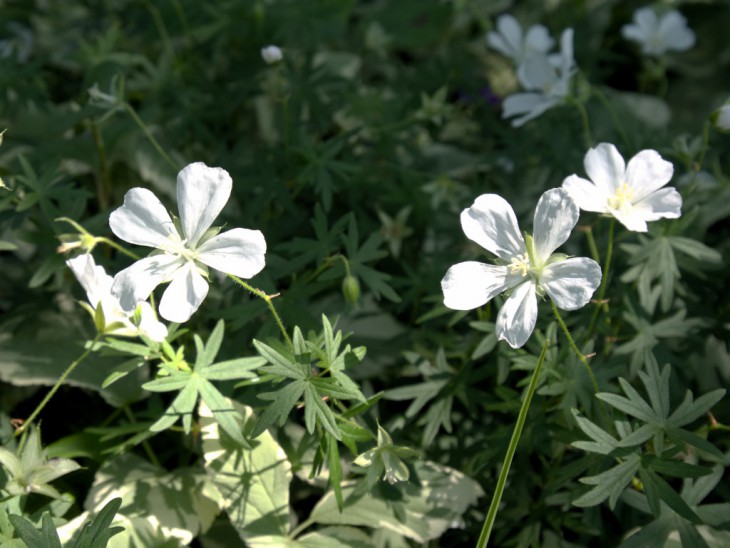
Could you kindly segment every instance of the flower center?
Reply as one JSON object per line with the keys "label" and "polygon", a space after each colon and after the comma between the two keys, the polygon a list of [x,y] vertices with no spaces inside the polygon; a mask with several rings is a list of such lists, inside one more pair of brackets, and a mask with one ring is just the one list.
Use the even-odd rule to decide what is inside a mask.
{"label": "flower center", "polygon": [[520,273],[522,277],[526,276],[530,269],[530,263],[528,255],[526,253],[515,256],[511,259],[510,270],[512,274]]}
{"label": "flower center", "polygon": [[629,208],[632,204],[632,198],[634,195],[634,190],[625,183],[622,183],[617,189],[614,195],[608,198],[608,206],[613,209],[618,210],[624,210]]}
{"label": "flower center", "polygon": [[187,239],[182,240],[176,235],[168,235],[168,241],[161,245],[160,248],[167,254],[175,255],[188,261],[195,261],[197,254],[195,251],[187,247]]}

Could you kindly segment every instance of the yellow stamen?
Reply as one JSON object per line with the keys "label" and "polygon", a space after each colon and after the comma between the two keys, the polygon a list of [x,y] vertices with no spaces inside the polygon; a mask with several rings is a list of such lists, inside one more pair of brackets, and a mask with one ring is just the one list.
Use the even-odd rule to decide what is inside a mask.
{"label": "yellow stamen", "polygon": [[625,183],[622,183],[617,189],[614,195],[608,198],[608,206],[613,209],[618,210],[628,209],[632,204],[632,199],[634,195],[634,190]]}
{"label": "yellow stamen", "polygon": [[511,259],[510,269],[512,274],[520,273],[522,277],[526,276],[529,271],[530,267],[530,262],[527,254],[521,254]]}

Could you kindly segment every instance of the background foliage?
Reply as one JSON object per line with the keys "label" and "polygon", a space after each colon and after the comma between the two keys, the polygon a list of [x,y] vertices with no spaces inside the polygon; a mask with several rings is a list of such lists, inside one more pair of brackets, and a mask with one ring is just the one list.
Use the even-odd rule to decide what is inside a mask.
{"label": "background foliage", "polygon": [[[107,219],[131,186],[150,188],[175,211],[175,175],[189,161],[224,167],[234,179],[233,193],[220,222],[262,230],[268,245],[266,268],[250,284],[272,295],[294,345],[287,347],[265,305],[228,279],[217,279],[201,309],[169,339],[196,371],[173,383],[157,376],[158,361],[175,362],[164,349],[111,340],[83,362],[41,415],[43,452],[34,448],[34,468],[75,461],[82,467],[66,475],[22,476],[34,489],[0,504],[0,541],[20,546],[21,521],[68,539],[85,520],[105,544],[112,509],[125,531],[111,538],[121,546],[230,545],[354,546],[467,545],[477,539],[525,387],[545,338],[551,342],[492,538],[498,546],[639,546],[646,537],[693,546],[728,546],[727,428],[730,412],[720,390],[730,381],[728,263],[730,255],[728,137],[713,130],[707,118],[730,94],[729,8],[723,1],[687,2],[679,7],[698,37],[695,48],[652,65],[619,32],[641,3],[625,1],[554,2],[289,0],[249,1],[130,0],[96,1],[0,0],[0,128],[6,128],[0,156],[0,345],[0,428],[6,493],[12,493],[17,445],[10,419],[26,418],[94,334],[94,324],[74,300],[83,296],[57,248],[77,231],[58,217],[74,219],[93,235],[111,237]],[[615,143],[626,159],[645,147],[656,149],[676,166],[672,183],[684,196],[682,219],[654,223],[645,235],[618,230],[606,296],[610,301],[593,334],[586,333],[593,305],[566,316],[569,327],[591,361],[601,389],[597,398],[588,377],[542,302],[537,331],[521,351],[496,342],[493,325],[500,299],[472,313],[457,313],[443,307],[439,282],[450,265],[481,253],[462,233],[457,214],[483,192],[501,194],[528,227],[538,196],[582,168],[585,150],[603,141]],[[593,142],[586,144],[579,110],[562,105],[518,129],[501,118],[500,100],[518,87],[511,65],[486,45],[484,35],[506,11],[525,25],[543,23],[554,36],[573,26],[578,68],[574,91],[588,114]],[[610,222],[584,213],[581,220],[604,257]],[[112,273],[129,265],[129,258],[100,243],[94,257]],[[591,256],[588,241],[579,230],[562,249],[569,254]],[[270,43],[283,47],[283,62],[267,66],[259,50]],[[193,399],[173,400],[189,378],[197,379]],[[185,405],[182,417],[162,417],[173,401]],[[102,388],[112,371],[131,372]]]}

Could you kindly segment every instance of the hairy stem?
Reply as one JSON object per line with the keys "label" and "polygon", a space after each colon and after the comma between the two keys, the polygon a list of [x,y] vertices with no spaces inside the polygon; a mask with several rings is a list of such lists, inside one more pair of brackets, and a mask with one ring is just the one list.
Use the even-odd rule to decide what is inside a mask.
{"label": "hairy stem", "polygon": [[481,533],[477,543],[477,548],[484,548],[487,544],[498,512],[499,506],[506,483],[507,478],[516,449],[524,426],[531,401],[535,391],[542,366],[545,358],[549,340],[546,340],[534,371],[526,394],[519,412],[517,422],[512,434],[498,479],[497,484]]}
{"label": "hairy stem", "polygon": [[281,319],[274,306],[272,301],[275,296],[271,296],[245,282],[236,276],[231,274],[227,274],[228,277],[253,294],[265,301],[286,341],[289,346],[293,347],[293,344],[283,324]]}
{"label": "hairy stem", "polygon": [[608,275],[611,264],[613,249],[614,239],[615,219],[612,218],[609,229],[609,238],[605,261],[603,268],[601,281],[598,298],[591,319],[587,333],[586,338],[590,338],[593,333],[598,315],[601,308],[603,308],[604,312],[608,312],[608,305],[604,301],[605,292],[607,283]]}
{"label": "hairy stem", "polygon": [[15,431],[15,435],[17,436],[25,432],[32,423],[52,398],[60,387],[79,364],[83,362],[94,349],[96,343],[101,337],[103,333],[99,332],[87,347],[80,357],[70,364],[44,398],[31,414],[25,421],[22,426]]}

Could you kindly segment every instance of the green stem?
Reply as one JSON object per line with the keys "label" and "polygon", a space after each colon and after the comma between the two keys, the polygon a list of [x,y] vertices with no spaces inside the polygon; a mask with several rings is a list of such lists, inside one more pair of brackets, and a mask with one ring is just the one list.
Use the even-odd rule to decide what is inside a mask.
{"label": "green stem", "polygon": [[583,133],[585,144],[587,148],[591,148],[593,141],[591,133],[589,121],[588,117],[587,112],[583,104],[579,101],[571,96],[568,96],[568,100],[572,105],[576,107],[580,115],[583,128]]}
{"label": "green stem", "polygon": [[133,252],[128,250],[116,242],[105,237],[97,237],[96,239],[98,243],[103,243],[115,249],[121,253],[135,260],[140,260],[140,256],[139,256]]}
{"label": "green stem", "polygon": [[603,307],[605,312],[608,312],[608,307],[604,300],[605,292],[607,284],[608,275],[611,264],[614,240],[615,219],[612,218],[609,229],[609,238],[605,261],[602,273],[602,278],[599,293],[589,326],[587,333],[587,338],[590,338],[593,332],[600,309]]}
{"label": "green stem", "polygon": [[248,284],[236,276],[231,274],[227,274],[228,277],[253,294],[265,301],[273,316],[278,326],[289,346],[293,347],[293,344],[283,324],[281,319],[274,306],[272,301],[273,297],[268,295],[262,291]]}
{"label": "green stem", "polygon": [[515,427],[512,434],[498,479],[496,488],[477,544],[477,548],[483,548],[487,545],[497,514],[511,464],[524,426],[531,401],[535,391],[542,366],[545,358],[549,340],[546,340],[534,371],[524,400],[521,407]]}
{"label": "green stem", "polygon": [[164,150],[148,129],[136,112],[126,101],[123,105],[125,109],[130,115],[140,128],[156,150],[160,155],[175,171],[179,171],[179,167]]}
{"label": "green stem", "polygon": [[[15,431],[16,436],[23,434],[52,398],[63,383],[79,364],[83,362],[94,349],[96,343],[103,334],[99,332],[78,359],[71,363],[67,369],[63,373],[41,402],[32,413],[22,426]],[[18,453],[22,448],[20,446]]]}
{"label": "green stem", "polygon": [[315,523],[313,519],[308,519],[298,525],[288,536],[290,539],[294,539],[303,531]]}
{"label": "green stem", "polygon": [[[142,447],[151,463],[152,463],[159,467],[161,465],[147,440],[143,440],[141,443]],[[123,411],[128,419],[132,424],[136,424],[137,422],[134,415],[130,409],[129,405],[123,405]]]}
{"label": "green stem", "polygon": [[589,248],[593,259],[598,263],[600,262],[600,257],[595,241],[591,227],[587,227],[584,231],[585,232]]}
{"label": "green stem", "polygon": [[589,363],[584,355],[578,348],[555,304],[551,299],[551,303],[554,314],[573,350],[585,367],[593,385],[595,394],[599,391],[597,382]]}
{"label": "green stem", "polygon": [[591,90],[594,96],[597,97],[604,107],[608,111],[614,126],[620,135],[624,144],[627,149],[632,149],[634,148],[626,132],[622,123],[615,110],[608,99],[602,91],[596,88],[592,88]]}

